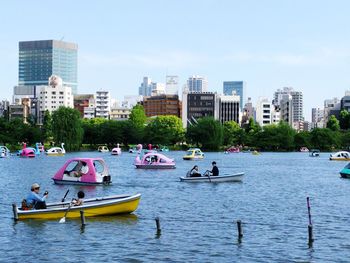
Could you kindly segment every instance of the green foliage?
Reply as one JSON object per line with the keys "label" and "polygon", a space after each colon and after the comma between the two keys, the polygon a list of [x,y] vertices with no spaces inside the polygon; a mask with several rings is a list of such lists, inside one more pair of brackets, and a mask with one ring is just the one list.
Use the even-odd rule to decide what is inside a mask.
{"label": "green foliage", "polygon": [[188,127],[187,130],[186,136],[189,141],[190,142],[198,145],[201,144],[203,149],[210,150],[218,150],[222,144],[223,138],[223,129],[222,125],[211,117],[206,117],[199,119],[197,124]]}
{"label": "green foliage", "polygon": [[331,151],[334,149],[338,148],[338,147],[340,143],[340,138],[339,133],[331,131],[331,130],[327,128],[323,129],[319,128],[316,128],[311,131],[310,136],[311,134],[311,143],[313,147],[321,150]]}
{"label": "green foliage", "polygon": [[234,121],[228,121],[223,124],[223,144],[227,146],[238,145],[239,145],[243,144],[244,140],[244,133],[243,129],[240,128],[239,124],[238,124]]}
{"label": "green foliage", "polygon": [[82,122],[80,116],[80,112],[74,109],[66,107],[60,107],[57,111],[53,112],[52,117],[52,130],[55,143],[58,144],[65,143],[65,147],[68,151],[75,150],[79,150],[83,139],[83,133],[84,131],[82,127]]}
{"label": "green foliage", "polygon": [[49,139],[53,136],[52,129],[52,117],[49,111],[47,109],[44,114],[43,123],[42,131],[44,140],[48,140]]}
{"label": "green foliage", "polygon": [[[350,128],[350,113],[346,110],[342,110],[340,113],[339,124],[341,129],[346,130]],[[327,124],[328,126],[328,123]]]}
{"label": "green foliage", "polygon": [[311,142],[310,143],[311,138],[310,133],[305,131],[301,131],[301,132],[295,134],[294,139],[295,146],[296,150],[300,149],[302,147],[306,147],[310,149],[311,148],[318,148],[316,147],[312,147]]}
{"label": "green foliage", "polygon": [[340,129],[339,120],[338,122],[337,118],[333,115],[332,114],[327,123],[327,128],[328,128],[333,131],[339,131]]}
{"label": "green foliage", "polygon": [[181,119],[176,116],[169,115],[167,116],[159,116],[154,119],[152,119],[145,129],[145,134],[147,141],[153,144],[172,145],[176,144],[178,142],[182,142],[184,137],[184,128],[183,130]]}
{"label": "green foliage", "polygon": [[145,124],[147,117],[146,117],[144,109],[142,105],[138,104],[137,105],[132,108],[134,109],[132,109],[129,117],[131,122],[133,123],[135,127],[143,128],[145,125]]}

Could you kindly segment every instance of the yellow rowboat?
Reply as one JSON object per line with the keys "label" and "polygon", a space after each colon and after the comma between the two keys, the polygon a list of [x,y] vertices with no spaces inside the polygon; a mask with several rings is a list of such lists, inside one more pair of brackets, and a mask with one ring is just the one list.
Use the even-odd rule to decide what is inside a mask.
{"label": "yellow rowboat", "polygon": [[[70,202],[64,202],[48,203],[46,209],[30,210],[23,210],[17,207],[16,204],[13,204],[13,212],[15,220],[30,219],[58,219],[63,217],[70,218],[80,218],[80,211],[84,211],[85,218],[86,217],[98,216],[105,215],[124,214],[131,213],[137,209],[141,196],[141,194],[137,194],[133,195],[119,195],[97,198],[85,199],[83,205],[79,206],[70,206]],[[67,214],[66,213],[67,210],[69,210]]]}

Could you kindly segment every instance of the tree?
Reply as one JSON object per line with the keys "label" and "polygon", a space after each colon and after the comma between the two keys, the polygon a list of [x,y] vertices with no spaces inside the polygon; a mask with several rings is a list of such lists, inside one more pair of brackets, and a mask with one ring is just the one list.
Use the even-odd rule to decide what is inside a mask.
{"label": "tree", "polygon": [[66,107],[60,107],[57,111],[53,112],[52,117],[52,126],[53,136],[56,144],[65,143],[65,147],[68,151],[73,150],[79,150],[82,142],[84,129],[82,127],[82,122],[80,116],[80,112],[74,109]]}
{"label": "tree", "polygon": [[53,136],[52,131],[52,117],[49,111],[47,109],[44,114],[43,123],[42,131],[44,140],[46,140],[52,137]]}
{"label": "tree", "polygon": [[331,115],[331,116],[328,121],[327,124],[327,128],[328,128],[333,131],[339,131],[340,129],[339,121],[338,120],[335,116],[336,115]]}
{"label": "tree", "polygon": [[339,124],[341,129],[346,130],[350,128],[350,113],[346,110],[342,110],[340,113],[339,120]]}
{"label": "tree", "polygon": [[311,148],[310,137],[310,133],[306,131],[300,131],[300,132],[295,134],[294,139],[295,147],[298,151],[301,147],[304,147]]}
{"label": "tree", "polygon": [[241,132],[243,131],[238,124],[234,121],[228,121],[223,124],[223,144],[227,146],[238,145],[236,144],[241,144],[243,143],[242,136],[243,133]]}
{"label": "tree", "polygon": [[144,136],[144,132],[146,120],[147,118],[145,114],[144,109],[142,105],[137,104],[131,111],[129,118],[134,128],[134,134],[137,138],[138,142],[143,141]]}
{"label": "tree", "polygon": [[330,151],[339,146],[339,136],[337,136],[339,133],[331,131],[330,129],[326,128],[320,129],[322,128],[316,128],[311,131],[310,136],[311,134],[311,143],[313,147],[321,150],[325,150]]}
{"label": "tree", "polygon": [[154,119],[149,123],[145,129],[146,139],[147,137],[148,142],[155,144],[169,145],[170,144],[174,145],[175,144],[182,141],[184,137],[184,128],[183,130],[181,119],[176,116],[172,115],[167,115],[163,116],[159,116]]}
{"label": "tree", "polygon": [[212,117],[205,117],[200,119],[199,119],[197,124],[189,126],[187,130],[186,136],[189,141],[198,145],[201,144],[203,149],[214,150],[218,150],[222,144],[223,136],[223,128],[221,124]]}

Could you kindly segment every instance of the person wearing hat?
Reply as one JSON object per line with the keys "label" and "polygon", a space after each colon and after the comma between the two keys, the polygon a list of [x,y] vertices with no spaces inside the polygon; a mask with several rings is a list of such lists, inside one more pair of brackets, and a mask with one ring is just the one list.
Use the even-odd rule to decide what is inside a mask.
{"label": "person wearing hat", "polygon": [[40,196],[39,193],[40,189],[40,185],[38,183],[34,183],[31,187],[31,193],[27,196],[26,201],[28,207],[36,209],[45,209],[46,207],[46,198],[48,197],[48,193],[46,190],[43,196]]}

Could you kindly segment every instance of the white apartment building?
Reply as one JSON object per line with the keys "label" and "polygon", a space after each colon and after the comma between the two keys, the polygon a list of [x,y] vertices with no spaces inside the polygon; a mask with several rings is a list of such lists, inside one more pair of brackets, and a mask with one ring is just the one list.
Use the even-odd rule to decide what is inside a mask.
{"label": "white apartment building", "polygon": [[153,82],[149,85],[151,85],[151,96],[156,96],[165,94],[165,84],[163,83]]}
{"label": "white apartment building", "polygon": [[38,86],[39,92],[39,109],[41,117],[40,119],[41,121],[45,111],[47,110],[51,113],[57,109],[62,106],[72,108],[74,108],[72,91],[72,87],[62,86],[62,79],[56,75],[52,75],[49,79],[49,86]]}
{"label": "white apartment building", "polygon": [[272,123],[273,107],[272,103],[266,98],[260,98],[257,103],[256,110],[256,122],[262,127],[266,125],[268,125]]}
{"label": "white apartment building", "polygon": [[84,118],[88,119],[92,119],[95,118],[96,101],[95,98],[90,98],[89,101],[89,105],[88,107],[84,107]]}
{"label": "white apartment building", "polygon": [[96,118],[102,118],[109,119],[110,107],[110,95],[109,91],[101,90],[96,92],[96,110],[95,114]]}
{"label": "white apartment building", "polygon": [[325,126],[329,119],[329,118],[332,114],[332,112],[339,111],[340,111],[341,105],[340,101],[339,99],[335,97],[336,98],[325,100],[324,103],[324,124]]}

